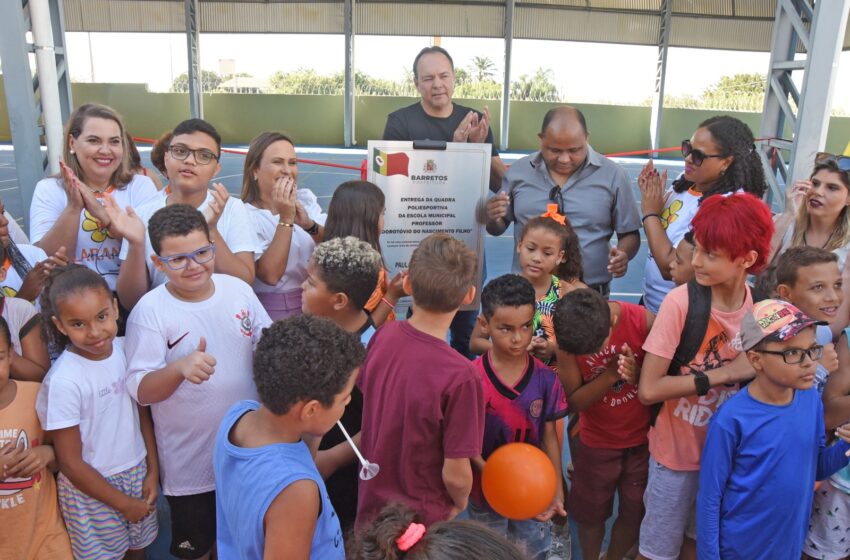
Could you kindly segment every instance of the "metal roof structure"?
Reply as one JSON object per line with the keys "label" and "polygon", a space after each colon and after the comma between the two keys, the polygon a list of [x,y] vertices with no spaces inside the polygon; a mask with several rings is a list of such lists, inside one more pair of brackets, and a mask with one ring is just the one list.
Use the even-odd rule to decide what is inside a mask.
{"label": "metal roof structure", "polygon": [[[513,38],[649,45],[657,45],[664,16],[665,0],[474,0],[356,0],[353,26],[356,33],[370,35],[445,36],[503,38],[507,14],[513,4]],[[671,21],[669,46],[769,52],[778,0],[670,0]],[[344,33],[345,0],[204,0],[198,4],[199,28],[202,33]],[[185,32],[184,0],[64,0],[65,31],[92,32]],[[846,33],[843,48],[850,49],[850,33]]]}

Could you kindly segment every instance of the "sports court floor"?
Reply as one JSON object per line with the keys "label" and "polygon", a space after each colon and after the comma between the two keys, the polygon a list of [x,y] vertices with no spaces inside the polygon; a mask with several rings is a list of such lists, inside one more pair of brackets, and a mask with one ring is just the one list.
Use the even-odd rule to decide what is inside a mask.
{"label": "sports court floor", "polygon": [[[322,206],[326,211],[335,187],[345,181],[359,179],[359,171],[302,163],[299,167],[299,187],[312,189]],[[0,143],[0,197],[6,208],[26,230],[20,193],[11,145]],[[638,302],[642,289],[642,279],[647,249],[645,237],[641,231],[642,242],[639,254],[631,261],[626,277],[614,280],[612,287],[612,296],[625,301]],[[485,243],[488,277],[492,278],[510,271],[514,247],[512,226],[501,237],[487,236]],[[353,166],[359,168],[366,155],[366,149],[353,149],[318,147],[302,147],[297,149],[299,157],[306,159]],[[244,159],[242,155],[224,152],[221,159],[222,169],[217,179],[235,196],[240,192]],[[168,560],[172,558],[168,552],[168,544],[170,537],[167,504],[163,498],[157,503],[160,522],[160,534],[158,539],[147,551],[147,559],[152,560]],[[614,159],[625,168],[631,180],[639,210],[639,195],[636,182],[637,177],[646,159],[618,158]],[[656,167],[669,170],[667,175],[675,178],[683,169],[683,162],[676,160],[664,160],[656,163]],[[573,560],[581,560],[576,533],[573,527]],[[151,169],[148,146],[140,145],[143,162]],[[508,164],[526,154],[501,154]],[[236,149],[246,149],[246,146],[227,146]]]}

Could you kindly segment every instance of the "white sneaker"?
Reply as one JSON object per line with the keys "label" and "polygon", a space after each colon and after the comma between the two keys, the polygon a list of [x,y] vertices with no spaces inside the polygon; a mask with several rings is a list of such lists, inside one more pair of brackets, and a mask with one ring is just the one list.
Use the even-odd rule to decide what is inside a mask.
{"label": "white sneaker", "polygon": [[549,552],[546,560],[572,560],[571,537],[569,522],[564,525],[560,526],[553,523],[551,526],[551,543]]}

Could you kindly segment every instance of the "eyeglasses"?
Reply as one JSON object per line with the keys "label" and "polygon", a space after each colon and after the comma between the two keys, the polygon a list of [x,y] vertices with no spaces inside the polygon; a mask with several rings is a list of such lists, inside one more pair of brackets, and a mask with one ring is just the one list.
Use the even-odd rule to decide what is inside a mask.
{"label": "eyeglasses", "polygon": [[686,139],[681,142],[681,151],[684,158],[691,157],[692,164],[698,167],[702,165],[707,158],[720,158],[727,157],[719,154],[707,154],[701,150],[697,149],[694,149],[690,141]]}
{"label": "eyeglasses", "polygon": [[219,156],[206,149],[193,150],[181,145],[174,145],[167,148],[172,157],[182,161],[187,159],[191,153],[194,157],[195,162],[201,165],[205,165],[209,164],[214,160],[219,162]]}
{"label": "eyeglasses", "polygon": [[211,243],[208,245],[200,248],[190,253],[185,253],[177,254],[165,257],[161,256],[158,258],[170,269],[176,271],[182,270],[188,267],[190,260],[198,264],[204,264],[212,260],[215,255],[215,244]]}
{"label": "eyeglasses", "polygon": [[791,365],[799,364],[803,362],[804,356],[808,356],[811,361],[818,361],[823,356],[823,345],[816,345],[806,349],[796,348],[792,348],[781,351],[755,350],[760,353],[775,355],[782,355],[784,363]]}
{"label": "eyeglasses", "polygon": [[549,193],[549,197],[550,201],[557,204],[559,214],[564,214],[564,203],[562,189],[558,186],[554,186]]}
{"label": "eyeglasses", "polygon": [[837,155],[824,152],[820,152],[816,154],[815,161],[815,165],[828,164],[833,164],[840,170],[846,172],[850,172],[850,157],[842,155]]}

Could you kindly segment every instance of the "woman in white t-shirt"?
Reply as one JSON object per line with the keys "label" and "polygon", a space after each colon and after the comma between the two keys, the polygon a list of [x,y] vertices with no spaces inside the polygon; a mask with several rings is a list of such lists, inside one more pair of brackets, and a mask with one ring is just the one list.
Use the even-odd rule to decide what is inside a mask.
{"label": "woman in white t-shirt", "polygon": [[701,123],[690,139],[682,142],[682,154],[685,160],[685,170],[665,193],[667,171],[660,175],[649,160],[638,178],[641,194],[642,221],[650,249],[645,267],[643,304],[653,313],[657,313],[662,300],[675,285],[670,278],[670,263],[674,260],[676,247],[688,230],[701,201],[711,195],[732,193],[742,190],[761,198],[767,188],[761,162],[755,149],[753,133],[745,123],[731,116],[715,116]]}
{"label": "woman in white t-shirt", "polygon": [[123,123],[120,116],[109,107],[93,104],[85,104],[76,109],[66,124],[62,171],[61,177],[52,177],[41,180],[35,187],[30,210],[30,239],[50,256],[65,246],[69,256],[104,277],[111,290],[115,290],[120,262],[118,256],[121,245],[121,238],[109,230],[109,219],[102,207],[101,198],[109,192],[122,208],[128,206],[137,207],[158,196],[156,188],[149,178],[131,173]]}
{"label": "woman in white t-shirt", "polygon": [[273,320],[281,319],[301,312],[301,285],[307,276],[307,264],[315,246],[315,240],[320,239],[326,216],[318,205],[316,197],[310,190],[297,187],[298,165],[294,144],[290,138],[278,132],[263,132],[252,141],[245,159],[241,197],[255,226],[259,244],[256,256],[256,278],[253,284],[254,291]]}

